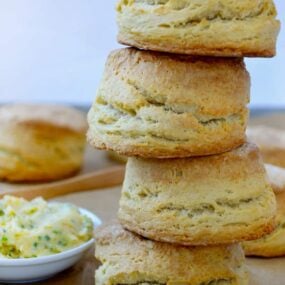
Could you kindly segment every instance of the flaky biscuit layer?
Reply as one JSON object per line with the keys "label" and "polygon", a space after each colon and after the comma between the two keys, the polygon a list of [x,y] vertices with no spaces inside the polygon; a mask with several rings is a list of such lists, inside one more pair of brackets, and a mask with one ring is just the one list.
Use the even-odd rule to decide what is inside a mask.
{"label": "flaky biscuit layer", "polygon": [[280,28],[280,24],[276,17],[276,10],[272,0],[244,0],[240,1],[228,0],[209,0],[205,1],[197,0],[126,0],[119,0],[117,7],[117,21],[119,29],[118,40],[121,43],[143,49],[175,53],[196,55],[219,56],[233,56],[270,57],[275,55],[276,43],[276,39]]}
{"label": "flaky biscuit layer", "polygon": [[203,58],[169,55],[152,52],[144,52],[133,49],[122,49],[112,52],[107,62],[105,72],[94,102],[88,116],[89,127],[88,140],[95,148],[113,150],[119,153],[131,156],[135,155],[146,157],[168,158],[215,154],[227,151],[241,145],[245,140],[245,132],[248,116],[247,104],[249,99],[250,78],[241,59]]}
{"label": "flaky biscuit layer", "polygon": [[275,196],[267,180],[263,164],[256,146],[248,143],[237,149],[224,154],[205,157],[182,159],[171,159],[167,160],[128,158],[125,180],[123,186],[119,212],[119,220],[125,228],[144,236],[155,240],[187,245],[202,245],[231,243],[246,240],[253,240],[271,232],[274,228],[274,219],[276,208]]}

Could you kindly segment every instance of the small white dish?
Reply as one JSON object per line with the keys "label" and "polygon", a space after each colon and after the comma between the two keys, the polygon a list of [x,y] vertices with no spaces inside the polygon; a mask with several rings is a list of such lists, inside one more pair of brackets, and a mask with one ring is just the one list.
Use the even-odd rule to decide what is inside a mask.
{"label": "small white dish", "polygon": [[[75,248],[57,254],[41,257],[32,258],[8,259],[0,258],[0,283],[27,283],[47,279],[68,268],[72,266],[79,261],[87,250],[93,246],[94,242],[94,238],[87,242]],[[95,228],[101,224],[101,220],[97,216],[91,212],[85,209],[79,208],[80,212],[85,215],[92,219]]]}

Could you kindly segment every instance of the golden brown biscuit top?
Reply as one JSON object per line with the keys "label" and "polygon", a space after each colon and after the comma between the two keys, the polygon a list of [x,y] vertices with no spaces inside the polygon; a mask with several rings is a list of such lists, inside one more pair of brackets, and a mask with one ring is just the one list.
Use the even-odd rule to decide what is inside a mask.
{"label": "golden brown biscuit top", "polygon": [[[118,222],[114,221],[113,223],[108,223],[101,226],[95,231],[96,240],[98,244],[104,244],[102,245],[108,244],[115,239],[118,239],[123,238],[128,236],[132,236],[132,234],[122,228],[122,227]],[[138,238],[140,237],[138,236],[137,236]]]}
{"label": "golden brown biscuit top", "polygon": [[179,12],[188,16],[188,20],[194,20],[198,21],[206,18],[210,20],[217,18],[224,20],[236,19],[237,20],[245,20],[246,18],[259,16],[270,17],[276,17],[276,10],[272,0],[240,0],[238,1],[228,0],[159,0],[119,0],[117,7],[118,12],[120,12],[127,7],[137,7],[137,13],[141,13],[148,11],[161,16],[168,17],[172,17]]}
{"label": "golden brown biscuit top", "polygon": [[[242,58],[221,58],[197,57],[178,55],[172,55],[164,53],[148,51],[142,51],[132,48],[127,48],[113,51],[108,58],[104,77],[106,83],[111,84],[110,81],[113,77],[117,81],[126,81],[129,88],[137,90],[141,93],[150,101],[156,104],[163,104],[172,108],[177,112],[195,112],[196,108],[203,115],[222,115],[240,112],[249,101],[250,79]],[[135,106],[141,102],[134,98],[132,103]],[[117,93],[120,94],[120,88]]]}
{"label": "golden brown biscuit top", "polygon": [[250,175],[259,174],[263,176],[265,172],[258,147],[251,143],[245,143],[244,145],[231,151],[216,155],[212,155],[203,157],[199,157],[176,159],[155,159],[129,158],[128,162],[128,166],[134,177],[141,179],[146,179],[154,181],[161,181],[161,183],[167,183],[170,179],[173,181],[179,181],[182,179],[201,180],[201,177],[213,177],[216,179],[222,179],[231,177],[233,179],[242,179]]}
{"label": "golden brown biscuit top", "polygon": [[0,119],[1,123],[20,125],[27,125],[42,126],[40,125],[55,127],[69,130],[81,133],[85,133],[87,129],[87,125],[86,118],[83,112],[81,112],[73,108],[64,106],[57,105],[43,104],[13,104],[9,105],[4,105],[0,107]]}
{"label": "golden brown biscuit top", "polygon": [[[128,247],[124,249],[117,247],[118,252],[124,252],[124,250],[133,252],[133,250],[139,250],[139,245],[143,246],[147,250],[151,249],[156,250],[167,250],[168,254],[176,249],[189,250],[190,248],[182,245],[178,245],[155,241],[148,239],[127,230],[122,227],[117,221],[115,221],[108,223],[101,226],[97,229],[95,231],[96,244],[102,246],[111,245],[115,246],[116,243],[120,244],[120,241],[128,241]],[[192,253],[195,253],[196,249],[198,254],[203,251],[207,252],[207,248],[216,249],[216,252],[221,252],[226,250],[227,244],[222,246],[218,246],[198,247],[191,247]],[[237,246],[237,244],[232,245],[228,245],[229,252],[231,248]],[[199,256],[196,257],[199,258]]]}

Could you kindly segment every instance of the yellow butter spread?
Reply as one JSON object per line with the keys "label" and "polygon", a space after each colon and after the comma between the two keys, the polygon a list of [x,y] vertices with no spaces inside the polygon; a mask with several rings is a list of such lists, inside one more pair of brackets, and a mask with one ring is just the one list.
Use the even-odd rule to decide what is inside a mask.
{"label": "yellow butter spread", "polygon": [[0,257],[9,258],[28,258],[51,255],[76,247],[92,238],[93,230],[93,224],[91,219],[81,214],[79,210],[76,206],[66,203],[58,203],[56,202],[48,203],[41,198],[37,198],[31,201],[6,195],[0,202]]}

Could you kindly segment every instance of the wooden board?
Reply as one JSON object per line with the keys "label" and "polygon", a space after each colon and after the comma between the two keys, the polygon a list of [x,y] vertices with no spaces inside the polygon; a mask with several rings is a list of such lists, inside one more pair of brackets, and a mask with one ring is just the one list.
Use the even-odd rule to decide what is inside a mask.
{"label": "wooden board", "polygon": [[[77,193],[64,196],[57,198],[58,201],[70,202],[82,207],[84,207],[96,213],[104,222],[115,218],[118,208],[118,202],[120,195],[120,187],[115,187],[115,188],[96,191],[88,191],[81,193]],[[248,258],[247,262],[250,274],[250,285],[285,285],[285,258],[268,259]],[[94,285],[94,270],[98,267],[98,263],[93,257],[94,250],[90,250],[83,260],[72,268],[46,281],[44,281],[36,284],[51,285]],[[104,152],[92,151],[89,150],[87,155],[85,171],[103,168],[114,164],[107,159],[106,158]],[[275,114],[274,116],[254,118],[251,123],[255,125],[260,123],[285,129],[285,115],[279,114]],[[1,187],[10,187],[11,190],[15,186],[6,184],[2,184]]]}

